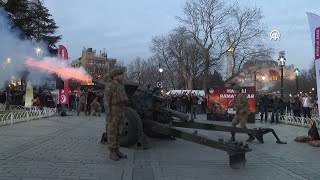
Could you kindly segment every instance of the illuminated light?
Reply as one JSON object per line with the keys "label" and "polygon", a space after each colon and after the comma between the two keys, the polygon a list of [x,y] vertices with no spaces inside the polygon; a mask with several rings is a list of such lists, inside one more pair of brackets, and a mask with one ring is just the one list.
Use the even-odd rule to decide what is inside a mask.
{"label": "illuminated light", "polygon": [[36,49],[36,54],[39,56],[40,55],[42,50],[40,49],[42,48],[38,47]]}
{"label": "illuminated light", "polygon": [[6,62],[7,64],[11,63],[11,58],[7,58]]}
{"label": "illuminated light", "polygon": [[264,76],[262,76],[262,80],[265,80],[267,78]]}
{"label": "illuminated light", "polygon": [[159,72],[162,73],[163,71],[163,69],[161,68],[159,68]]}
{"label": "illuminated light", "polygon": [[293,94],[289,94],[290,98],[292,95]]}
{"label": "illuminated light", "polygon": [[316,88],[312,88],[312,91],[316,90],[314,89]]}
{"label": "illuminated light", "polygon": [[54,58],[47,58],[43,60],[39,61],[34,60],[36,59],[30,58],[25,61],[27,66],[36,68],[48,71],[48,72],[57,74],[60,77],[64,80],[71,79],[75,79],[84,82],[92,82],[92,79],[90,75],[83,69],[78,69],[70,67],[66,64],[62,63],[56,59]]}

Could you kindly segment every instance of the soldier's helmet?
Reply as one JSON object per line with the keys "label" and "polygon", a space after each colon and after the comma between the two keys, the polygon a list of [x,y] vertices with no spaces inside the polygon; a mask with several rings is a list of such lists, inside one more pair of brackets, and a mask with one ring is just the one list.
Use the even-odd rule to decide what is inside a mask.
{"label": "soldier's helmet", "polygon": [[120,74],[124,74],[126,70],[126,68],[124,67],[116,67],[112,69],[109,74],[110,78],[112,78],[116,75]]}

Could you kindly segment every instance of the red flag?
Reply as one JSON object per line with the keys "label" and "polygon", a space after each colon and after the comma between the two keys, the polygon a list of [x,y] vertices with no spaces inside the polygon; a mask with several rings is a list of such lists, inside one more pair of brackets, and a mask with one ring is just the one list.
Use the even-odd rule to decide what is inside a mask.
{"label": "red flag", "polygon": [[[69,85],[68,80],[65,80],[64,83],[64,88],[62,91],[60,88],[59,93],[59,104],[69,104]],[[67,64],[68,62],[68,52],[64,45],[59,45],[58,48],[58,56],[61,61],[64,61],[65,60]]]}
{"label": "red flag", "polygon": [[59,59],[63,61],[64,60],[66,60],[68,63],[68,52],[66,48],[64,47],[66,46],[60,45],[58,47],[58,55]]}

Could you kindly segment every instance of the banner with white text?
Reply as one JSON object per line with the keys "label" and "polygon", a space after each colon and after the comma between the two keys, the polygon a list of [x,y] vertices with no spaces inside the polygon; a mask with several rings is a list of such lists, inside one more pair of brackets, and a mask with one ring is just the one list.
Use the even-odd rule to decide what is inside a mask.
{"label": "banner with white text", "polygon": [[[311,33],[312,45],[313,46],[315,63],[316,73],[317,92],[317,96],[320,97],[319,94],[320,96],[320,16],[316,15],[317,14],[309,13],[307,11],[307,15],[309,23]],[[318,105],[320,102],[320,98],[318,98]],[[320,116],[320,112],[319,110],[319,114]]]}
{"label": "banner with white text", "polygon": [[[59,91],[59,104],[69,104],[69,84],[68,80],[65,80],[64,83],[64,87],[63,91],[61,88]],[[67,64],[68,62],[68,52],[64,45],[59,45],[58,48],[58,56],[61,61],[66,61]]]}
{"label": "banner with white text", "polygon": [[[224,121],[231,121],[232,118],[235,113],[233,109],[233,105],[236,94],[232,87],[212,87],[211,89],[210,87],[207,96],[207,108],[208,106],[207,120]],[[249,104],[249,116],[248,123],[253,122],[253,124],[255,120],[256,104],[256,100],[255,93],[256,95],[255,87],[242,87],[242,88],[241,92],[245,94],[247,96]]]}

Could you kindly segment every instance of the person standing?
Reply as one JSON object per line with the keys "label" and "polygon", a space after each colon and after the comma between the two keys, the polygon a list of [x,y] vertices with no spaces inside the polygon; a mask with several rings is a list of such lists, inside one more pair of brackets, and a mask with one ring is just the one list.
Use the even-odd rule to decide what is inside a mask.
{"label": "person standing", "polygon": [[[241,94],[241,89],[242,89],[240,85],[235,85],[233,88],[235,92],[236,96],[234,100],[234,103],[233,108],[236,112],[235,116],[233,118],[232,123],[232,127],[236,128],[237,124],[241,123],[240,124],[240,127],[243,129],[247,129],[246,125],[248,117],[249,105],[249,103],[246,94],[242,93]],[[250,142],[254,140],[255,139],[252,134],[248,134],[249,136],[249,137],[246,141],[246,142]],[[234,131],[232,132],[231,133],[231,141],[235,141],[235,131]]]}
{"label": "person standing", "polygon": [[126,93],[125,88],[122,84],[124,78],[124,74],[125,70],[124,68],[117,67],[112,69],[109,75],[112,80],[106,85],[105,90],[104,99],[104,103],[106,114],[106,126],[108,141],[107,139],[108,144],[108,148],[110,152],[110,159],[116,161],[117,161],[121,158],[127,158],[127,156],[119,151],[120,145],[120,138],[122,131],[124,123],[125,113],[125,104],[128,103],[128,98]]}
{"label": "person standing", "polygon": [[265,94],[260,98],[260,105],[259,103],[261,111],[260,113],[261,121],[262,122],[263,120],[263,115],[265,118],[265,122],[267,122],[268,117],[268,113],[269,99],[267,93],[263,93]]}
{"label": "person standing", "polygon": [[303,112],[305,119],[306,117],[311,118],[311,114],[310,110],[312,106],[311,99],[311,97],[307,94],[309,93],[304,93],[303,97],[302,98]]}
{"label": "person standing", "polygon": [[191,120],[197,119],[196,118],[197,110],[199,98],[198,97],[195,93],[192,93],[191,100]]}
{"label": "person standing", "polygon": [[298,95],[294,95],[294,97],[291,103],[292,103],[292,107],[293,115],[296,117],[300,117],[301,115],[301,111],[302,105],[301,100],[300,100]]}
{"label": "person standing", "polygon": [[83,90],[85,91],[80,92],[79,97],[79,104],[77,112],[78,117],[80,113],[82,111],[84,111],[86,116],[87,116],[87,97],[88,95],[87,90]]}
{"label": "person standing", "polygon": [[277,94],[275,93],[274,92],[272,99],[271,98],[272,112],[271,120],[270,122],[271,124],[274,123],[274,119],[275,117],[273,116],[276,116],[276,123],[280,122],[279,121],[279,115],[278,111],[281,104],[280,105],[280,100]]}

